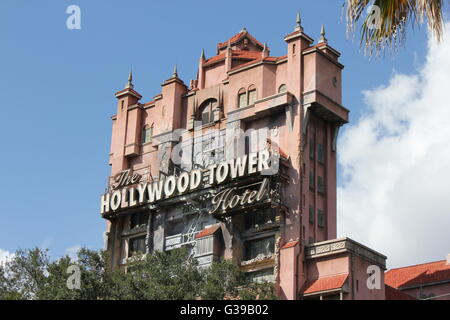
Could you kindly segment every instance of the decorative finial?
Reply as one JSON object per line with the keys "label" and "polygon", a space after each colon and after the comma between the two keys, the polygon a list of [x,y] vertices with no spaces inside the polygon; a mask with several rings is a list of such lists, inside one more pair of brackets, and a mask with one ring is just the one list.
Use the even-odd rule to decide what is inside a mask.
{"label": "decorative finial", "polygon": [[200,58],[204,60],[205,58],[205,52],[203,48],[202,50],[201,57]]}
{"label": "decorative finial", "polygon": [[172,77],[178,77],[177,69],[177,65],[175,63],[174,67]]}
{"label": "decorative finial", "polygon": [[246,27],[243,27],[241,31],[240,32],[240,33],[247,32],[247,31]]}
{"label": "decorative finial", "polygon": [[132,70],[130,70],[130,71],[127,84],[126,83],[125,89],[133,89],[134,87],[133,83],[132,82],[133,77],[132,72]]}
{"label": "decorative finial", "polygon": [[301,21],[300,12],[297,12],[296,23],[295,29],[293,30],[298,31],[303,31],[303,26],[302,28]]}
{"label": "decorative finial", "polygon": [[319,43],[326,43],[327,41],[326,37],[325,36],[325,29],[324,25],[322,25],[321,32],[321,36],[318,42]]}

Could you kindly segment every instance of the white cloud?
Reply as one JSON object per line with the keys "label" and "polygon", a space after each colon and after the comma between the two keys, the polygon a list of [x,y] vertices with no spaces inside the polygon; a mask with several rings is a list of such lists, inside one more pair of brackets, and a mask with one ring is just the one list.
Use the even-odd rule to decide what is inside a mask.
{"label": "white cloud", "polygon": [[14,256],[14,254],[2,249],[0,249],[0,264],[1,264],[12,259]]}
{"label": "white cloud", "polygon": [[[444,259],[450,251],[450,36],[439,45],[433,40],[429,41],[426,61],[422,68],[411,75],[394,74],[388,85],[364,92],[367,110],[361,118],[348,126],[340,138],[339,149],[339,161],[344,181],[338,189],[338,236],[348,236],[388,256],[388,266],[393,267]],[[446,27],[446,33],[450,34],[450,22]]]}
{"label": "white cloud", "polygon": [[80,245],[75,245],[71,247],[66,249],[66,254],[74,261],[78,260],[77,259],[77,254],[81,247]]}

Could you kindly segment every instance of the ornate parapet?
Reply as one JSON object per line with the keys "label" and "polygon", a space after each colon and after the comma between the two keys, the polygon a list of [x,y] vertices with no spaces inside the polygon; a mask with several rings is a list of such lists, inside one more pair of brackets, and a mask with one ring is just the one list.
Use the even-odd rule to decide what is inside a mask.
{"label": "ornate parapet", "polygon": [[369,261],[374,264],[378,265],[386,270],[386,261],[387,257],[378,252],[367,247],[351,239],[347,238],[340,238],[311,244],[306,246],[305,251],[306,259],[313,259],[335,255],[343,253],[347,253],[352,254],[359,256],[365,260]]}

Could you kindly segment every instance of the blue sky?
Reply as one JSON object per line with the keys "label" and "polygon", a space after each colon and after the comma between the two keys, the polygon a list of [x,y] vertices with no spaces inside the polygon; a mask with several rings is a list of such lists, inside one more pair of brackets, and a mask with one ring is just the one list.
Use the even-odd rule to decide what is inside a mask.
{"label": "blue sky", "polygon": [[[64,254],[68,248],[79,245],[95,249],[102,247],[102,234],[106,223],[99,216],[99,196],[104,190],[109,173],[108,158],[111,129],[111,116],[116,109],[113,93],[123,88],[131,65],[133,67],[135,87],[144,97],[142,101],[150,101],[154,95],[160,92],[160,84],[171,75],[174,63],[178,65],[178,72],[187,84],[195,75],[199,56],[203,47],[208,58],[214,54],[216,44],[229,38],[245,26],[258,40],[268,43],[272,55],[284,55],[287,47],[282,38],[293,30],[296,12],[300,10],[305,32],[317,40],[321,25],[325,24],[329,43],[342,53],[341,62],[345,65],[343,93],[344,105],[351,110],[351,120],[355,122],[364,112],[362,91],[375,88],[388,82],[394,71],[409,74],[422,64],[425,57],[427,36],[424,28],[409,33],[406,45],[398,55],[385,57],[372,61],[361,53],[357,34],[355,40],[347,39],[341,1],[284,1],[279,3],[259,1],[136,1],[49,0],[33,1],[1,0],[0,5],[0,36],[2,47],[0,54],[0,103],[1,111],[0,138],[2,149],[0,162],[0,249],[11,251],[35,246],[48,247],[54,257]],[[73,3],[81,7],[82,18],[81,30],[67,30],[66,25],[66,8]]]}

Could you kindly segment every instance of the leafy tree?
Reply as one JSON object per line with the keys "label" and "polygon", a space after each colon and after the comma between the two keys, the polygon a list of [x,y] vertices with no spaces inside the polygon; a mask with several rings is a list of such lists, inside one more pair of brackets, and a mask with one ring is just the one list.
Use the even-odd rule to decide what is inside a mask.
{"label": "leafy tree", "polygon": [[[228,261],[214,262],[209,268],[203,269],[199,268],[196,259],[191,256],[186,248],[175,249],[167,253],[157,251],[153,254],[132,256],[126,267],[109,270],[105,261],[109,260],[105,252],[99,252],[86,249],[82,249],[78,252],[76,262],[66,255],[54,261],[50,261],[47,251],[36,248],[29,250],[18,250],[13,259],[0,266],[0,299],[28,299],[65,300],[69,299],[108,300],[122,299],[143,300],[222,299],[226,297],[238,299],[275,299],[273,284],[250,284],[246,282],[243,272],[234,264]],[[80,270],[81,284],[79,289],[71,290],[67,285],[68,278],[72,275],[67,273],[68,268],[74,265]]]}

